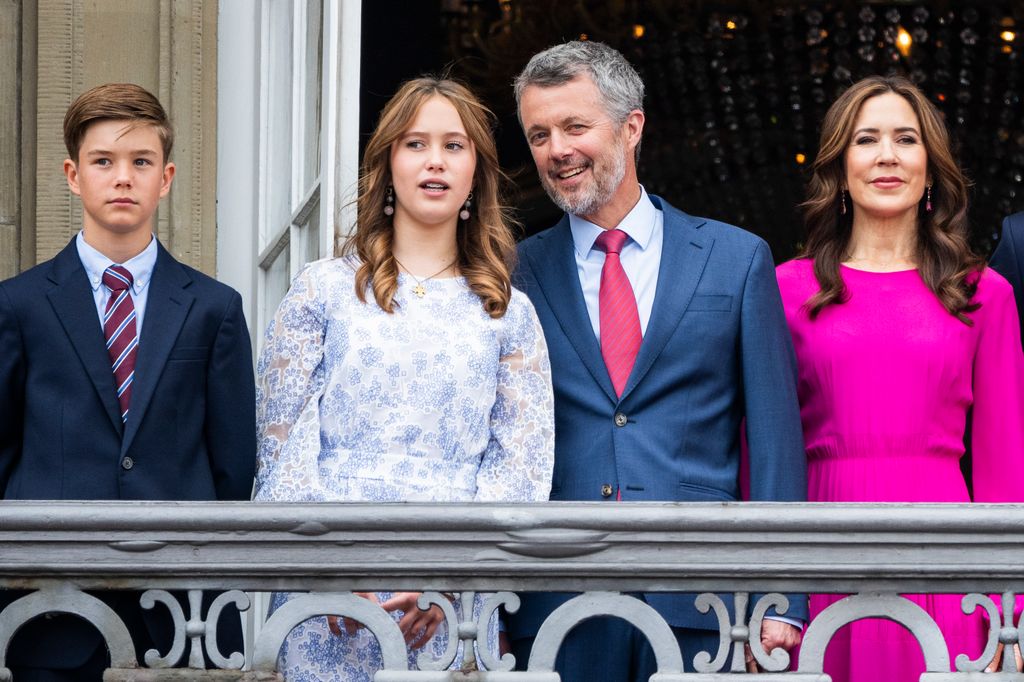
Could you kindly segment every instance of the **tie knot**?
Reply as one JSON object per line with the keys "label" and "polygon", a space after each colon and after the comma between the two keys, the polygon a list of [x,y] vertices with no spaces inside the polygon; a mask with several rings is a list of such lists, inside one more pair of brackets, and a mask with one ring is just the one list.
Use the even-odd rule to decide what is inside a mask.
{"label": "tie knot", "polygon": [[118,265],[112,265],[104,271],[102,279],[103,283],[112,291],[122,291],[131,287],[133,283],[133,278],[130,272],[122,266]]}
{"label": "tie knot", "polygon": [[612,253],[619,254],[628,236],[624,231],[618,229],[604,230],[597,238],[594,245],[600,250],[606,253]]}

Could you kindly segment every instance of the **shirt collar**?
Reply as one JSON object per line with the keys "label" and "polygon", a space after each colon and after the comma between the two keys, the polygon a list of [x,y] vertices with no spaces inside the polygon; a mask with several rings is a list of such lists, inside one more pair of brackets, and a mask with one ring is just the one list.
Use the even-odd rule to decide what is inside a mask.
{"label": "shirt collar", "polygon": [[[141,293],[149,283],[157,258],[157,242],[152,236],[150,242],[144,250],[130,260],[120,264],[132,274],[133,280],[133,292],[137,295]],[[88,277],[91,288],[96,291],[102,283],[102,274],[114,262],[87,243],[81,231],[77,234],[76,243],[78,254]]]}
{"label": "shirt collar", "polygon": [[[641,184],[641,195],[635,206],[631,210],[616,227],[624,232],[644,251],[651,239],[658,210],[649,197]],[[597,238],[605,229],[579,216],[569,214],[570,227],[576,252],[585,259],[590,252]]]}

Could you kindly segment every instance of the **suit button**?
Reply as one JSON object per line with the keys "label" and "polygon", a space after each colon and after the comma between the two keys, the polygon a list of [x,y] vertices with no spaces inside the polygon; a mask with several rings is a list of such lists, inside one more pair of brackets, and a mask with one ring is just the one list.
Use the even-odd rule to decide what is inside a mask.
{"label": "suit button", "polygon": [[620,412],[615,414],[614,418],[614,422],[617,427],[624,427],[627,423],[628,420],[626,415]]}
{"label": "suit button", "polygon": [[613,487],[609,484],[603,484],[601,489],[601,493],[603,497],[608,498],[612,496],[613,491]]}
{"label": "suit button", "polygon": [[121,465],[124,470],[129,470],[133,468],[134,464],[134,460],[129,456],[127,456],[122,459]]}

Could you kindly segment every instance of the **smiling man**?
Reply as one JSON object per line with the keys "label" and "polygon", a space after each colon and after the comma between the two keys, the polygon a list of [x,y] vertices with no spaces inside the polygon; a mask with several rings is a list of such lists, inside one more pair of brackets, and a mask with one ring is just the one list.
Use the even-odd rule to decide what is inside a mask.
{"label": "smiling man", "polygon": [[[556,404],[556,448],[552,500],[723,502],[739,498],[740,431],[744,418],[749,441],[752,500],[805,500],[806,468],[797,400],[795,361],[767,243],[740,228],[683,213],[658,196],[648,195],[638,181],[636,159],[644,127],[643,83],[631,65],[613,48],[590,41],[565,43],[534,56],[514,83],[520,119],[544,189],[566,214],[556,226],[521,243],[517,284],[533,301],[549,344]],[[656,667],[648,642],[622,620],[598,617],[579,625],[564,642],[556,666],[563,680],[647,680]],[[715,615],[698,613],[692,595],[649,594],[641,596],[672,625],[689,671],[698,650],[716,654],[719,642]],[[524,595],[522,607],[508,625],[519,667],[524,669],[540,622],[570,595]],[[798,621],[770,620],[763,626],[762,644],[790,648],[799,641]],[[806,615],[805,600],[795,598],[787,615],[799,620]]]}

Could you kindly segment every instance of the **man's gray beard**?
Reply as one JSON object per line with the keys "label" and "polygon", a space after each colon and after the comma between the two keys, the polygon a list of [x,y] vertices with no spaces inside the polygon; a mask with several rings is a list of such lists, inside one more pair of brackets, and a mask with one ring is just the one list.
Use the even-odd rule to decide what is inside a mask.
{"label": "man's gray beard", "polygon": [[621,148],[615,156],[615,163],[601,178],[597,173],[592,171],[593,181],[587,190],[570,196],[558,192],[546,175],[541,175],[542,184],[546,192],[553,202],[561,209],[570,214],[583,217],[591,216],[597,213],[612,196],[623,180],[625,173],[626,165],[625,150]]}

